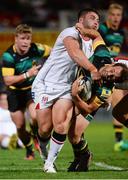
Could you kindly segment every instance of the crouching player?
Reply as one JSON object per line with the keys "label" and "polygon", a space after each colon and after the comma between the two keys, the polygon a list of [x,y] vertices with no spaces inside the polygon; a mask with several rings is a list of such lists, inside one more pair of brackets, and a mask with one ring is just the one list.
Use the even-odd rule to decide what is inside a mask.
{"label": "crouching player", "polygon": [[[128,72],[128,71],[127,67],[123,64],[121,63],[111,64],[109,57],[100,57],[100,54],[103,50],[107,52],[105,53],[101,53],[103,56],[108,52],[105,50],[105,46],[101,45],[96,49],[93,63],[94,63],[97,68],[98,68],[102,78],[101,84],[97,84],[97,82],[91,82],[90,77],[87,77],[86,72],[81,71],[84,76],[85,77],[81,76],[73,83],[72,88],[72,94],[75,105],[74,110],[75,115],[74,115],[72,119],[72,123],[70,127],[68,135],[69,135],[69,140],[72,145],[72,146],[74,153],[74,160],[70,166],[69,165],[68,171],[87,171],[88,169],[89,161],[91,157],[91,154],[88,148],[88,146],[87,141],[83,138],[83,134],[85,130],[88,126],[93,117],[97,111],[100,107],[104,107],[108,104],[107,100],[110,96],[112,92],[113,87],[115,84],[115,82],[119,82],[119,83],[125,80]],[[105,63],[110,63],[106,65],[105,64]],[[79,71],[79,75],[81,74]]]}

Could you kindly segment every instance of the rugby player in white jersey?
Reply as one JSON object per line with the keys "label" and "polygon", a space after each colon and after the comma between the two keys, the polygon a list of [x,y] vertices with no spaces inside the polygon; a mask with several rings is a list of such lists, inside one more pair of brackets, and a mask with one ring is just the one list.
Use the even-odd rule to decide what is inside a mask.
{"label": "rugby player in white jersey", "polygon": [[[58,154],[62,148],[65,140],[69,125],[71,117],[71,113],[70,112],[73,106],[71,94],[71,85],[75,78],[75,72],[77,65],[81,66],[90,72],[93,80],[100,81],[100,74],[96,68],[88,59],[92,56],[93,52],[92,44],[93,40],[87,37],[84,37],[85,43],[82,51],[81,46],[79,32],[75,27],[70,27],[62,31],[58,37],[53,48],[50,56],[47,60],[43,67],[39,72],[34,81],[32,88],[32,93],[35,103],[39,129],[39,137],[41,144],[42,150],[45,150],[45,146],[46,146],[49,140],[51,133],[52,129],[54,129],[51,138],[50,142],[50,146],[47,158],[44,165],[44,171],[47,172],[55,173],[56,171],[53,164]],[[95,10],[91,9],[84,9],[79,12],[78,17],[78,21],[86,28],[98,29],[99,25],[99,14]]]}

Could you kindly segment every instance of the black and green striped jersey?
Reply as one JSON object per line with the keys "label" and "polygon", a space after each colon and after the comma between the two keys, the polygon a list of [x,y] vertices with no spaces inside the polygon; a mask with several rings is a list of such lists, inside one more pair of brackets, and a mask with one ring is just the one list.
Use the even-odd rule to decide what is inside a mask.
{"label": "black and green striped jersey", "polygon": [[113,57],[118,56],[121,50],[121,48],[124,42],[124,33],[123,29],[119,28],[118,30],[114,30],[108,27],[107,24],[108,23],[102,23],[104,24],[100,24],[99,31],[107,46],[110,50],[111,56]]}
{"label": "black and green striped jersey", "polygon": [[[31,46],[28,52],[24,55],[19,55],[16,51],[14,45],[12,45],[3,53],[2,58],[2,72],[3,76],[6,76],[11,69],[14,69],[14,74],[11,75],[18,75],[22,74],[30,69],[34,65],[40,64],[41,60],[43,60],[43,57],[48,53],[45,51],[48,51],[48,47],[49,46],[36,43],[31,43]],[[34,77],[31,77],[22,82],[18,83],[17,82],[14,86],[18,89],[26,87],[31,86],[32,83],[34,79]],[[3,70],[4,68],[4,72]]]}

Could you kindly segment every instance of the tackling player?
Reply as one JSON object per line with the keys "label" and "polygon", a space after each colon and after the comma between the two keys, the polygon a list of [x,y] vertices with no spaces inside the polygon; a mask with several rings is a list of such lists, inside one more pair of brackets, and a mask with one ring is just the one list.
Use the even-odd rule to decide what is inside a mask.
{"label": "tackling player", "polygon": [[[53,164],[58,154],[62,148],[66,139],[66,136],[68,129],[71,116],[70,112],[73,106],[71,94],[71,85],[75,78],[75,71],[78,64],[90,72],[93,80],[100,80],[99,73],[96,68],[88,59],[88,58],[92,56],[93,52],[92,43],[93,40],[85,36],[85,42],[82,50],[81,48],[81,44],[78,30],[74,27],[70,27],[63,30],[58,37],[49,58],[48,59],[45,64],[36,77],[34,81],[32,91],[36,105],[36,109],[40,135],[43,140],[48,141],[50,135],[54,126],[54,130],[51,137],[49,153],[44,165],[44,172],[55,173],[56,171]],[[84,9],[79,12],[78,18],[79,23],[88,28],[88,27],[94,29],[98,29],[99,23],[99,15],[96,10],[90,9]]]}
{"label": "tackling player", "polygon": [[[82,74],[86,75],[80,77],[73,83],[72,88],[72,94],[74,102],[76,106],[73,111],[77,114],[73,116],[71,123],[72,122],[68,133],[70,142],[71,142],[74,154],[74,160],[70,166],[69,165],[68,171],[83,171],[83,172],[88,170],[89,162],[91,155],[88,149],[88,144],[86,140],[82,136],[85,130],[88,126],[90,122],[93,118],[98,109],[102,107],[106,107],[108,104],[108,98],[111,96],[112,92],[113,86],[115,86],[115,82],[119,82],[118,87],[121,88],[122,82],[126,80],[127,78],[128,73],[128,69],[125,64],[119,63],[115,63],[117,64],[112,64],[106,65],[100,68],[99,72],[101,73],[102,80],[103,80],[100,85],[94,82],[90,82],[90,77],[87,78],[87,76],[85,72],[84,74],[82,69]],[[82,82],[84,77],[84,82],[82,85],[81,81],[82,79]]]}

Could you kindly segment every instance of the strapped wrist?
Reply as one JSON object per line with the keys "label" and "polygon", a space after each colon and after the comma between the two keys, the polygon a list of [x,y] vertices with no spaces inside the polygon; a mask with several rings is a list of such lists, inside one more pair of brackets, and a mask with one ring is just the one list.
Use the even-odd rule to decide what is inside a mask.
{"label": "strapped wrist", "polygon": [[28,72],[28,71],[25,73],[27,78],[31,77],[30,76]]}
{"label": "strapped wrist", "polygon": [[28,79],[30,76],[28,72],[27,72],[23,74],[24,78],[24,79]]}

